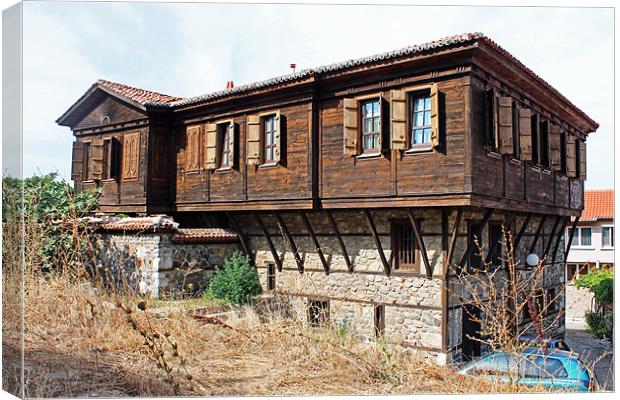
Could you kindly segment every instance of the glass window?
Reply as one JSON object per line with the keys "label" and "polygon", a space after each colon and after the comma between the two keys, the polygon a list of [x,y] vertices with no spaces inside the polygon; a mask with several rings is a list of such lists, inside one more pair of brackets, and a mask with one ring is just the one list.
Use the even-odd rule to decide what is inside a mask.
{"label": "glass window", "polygon": [[602,230],[602,246],[605,247],[613,247],[614,245],[613,240],[613,227],[603,227]]}
{"label": "glass window", "polygon": [[220,162],[220,168],[225,168],[231,166],[231,158],[230,139],[229,135],[230,130],[228,124],[221,124],[217,126],[219,130],[219,135],[221,142],[220,149],[221,147]]}
{"label": "glass window", "polygon": [[380,142],[379,137],[381,129],[381,122],[380,101],[378,98],[362,103],[362,145],[364,151],[373,150],[379,150],[380,146]]}
{"label": "glass window", "polygon": [[394,256],[393,260],[394,264],[394,269],[400,271],[406,271],[417,272],[417,267],[415,254],[415,245],[413,229],[409,221],[396,221],[392,223],[392,249]]}
{"label": "glass window", "polygon": [[265,137],[264,159],[265,163],[270,163],[276,161],[276,157],[277,137],[276,115],[276,114],[264,117],[263,121],[264,139]]}
{"label": "glass window", "polygon": [[431,144],[431,100],[429,95],[425,94],[419,94],[417,95],[413,95],[411,99],[412,109],[412,117],[411,119],[412,123],[411,142],[413,145],[420,144]]}
{"label": "glass window", "polygon": [[580,238],[581,238],[580,242],[581,246],[591,246],[592,244],[592,229],[590,228],[580,228]]}

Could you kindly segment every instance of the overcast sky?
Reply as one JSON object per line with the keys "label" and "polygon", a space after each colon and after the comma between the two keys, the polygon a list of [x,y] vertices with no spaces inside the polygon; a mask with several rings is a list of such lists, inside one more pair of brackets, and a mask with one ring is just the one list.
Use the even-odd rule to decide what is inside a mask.
{"label": "overcast sky", "polygon": [[177,96],[191,96],[223,89],[229,79],[238,85],[289,73],[289,64],[295,61],[300,69],[373,54],[460,33],[478,31],[485,33],[541,76],[600,124],[599,130],[588,138],[588,177],[586,189],[613,187],[613,13],[611,9],[376,6],[274,5],[109,3],[64,3],[26,2],[24,6],[24,176],[56,169],[65,177],[69,178],[72,136],[69,128],[57,126],[54,121],[80,97],[97,79],[102,78]]}

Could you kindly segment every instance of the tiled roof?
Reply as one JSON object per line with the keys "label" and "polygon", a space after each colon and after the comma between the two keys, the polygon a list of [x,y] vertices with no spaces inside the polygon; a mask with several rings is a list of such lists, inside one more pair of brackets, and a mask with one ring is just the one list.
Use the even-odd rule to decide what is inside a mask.
{"label": "tiled roof", "polygon": [[122,84],[101,79],[96,82],[100,86],[116,92],[121,95],[142,105],[160,106],[165,107],[170,105],[175,102],[184,99],[180,97],[171,96]]}
{"label": "tiled roof", "polygon": [[88,222],[98,231],[115,231],[138,232],[168,232],[177,230],[179,224],[174,222],[172,218],[164,215],[148,217],[128,217],[124,218],[114,217],[92,218]]}
{"label": "tiled roof", "polygon": [[178,229],[172,236],[172,241],[176,243],[196,243],[219,242],[238,242],[238,237],[236,233],[230,230],[218,228],[205,228],[203,229]]}
{"label": "tiled roof", "polygon": [[585,191],[584,196],[584,200],[585,204],[583,212],[579,221],[595,221],[603,219],[614,219],[614,190],[610,189],[608,190],[593,190]]}

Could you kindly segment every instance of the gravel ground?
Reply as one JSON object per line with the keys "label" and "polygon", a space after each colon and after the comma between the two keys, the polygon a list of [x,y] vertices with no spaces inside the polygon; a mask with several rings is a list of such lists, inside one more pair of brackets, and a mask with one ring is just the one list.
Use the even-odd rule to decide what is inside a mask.
{"label": "gravel ground", "polygon": [[603,390],[608,391],[613,391],[614,387],[613,345],[611,341],[598,339],[583,326],[567,326],[565,339],[569,346],[582,355],[587,360],[592,363],[598,360],[594,365],[595,373]]}

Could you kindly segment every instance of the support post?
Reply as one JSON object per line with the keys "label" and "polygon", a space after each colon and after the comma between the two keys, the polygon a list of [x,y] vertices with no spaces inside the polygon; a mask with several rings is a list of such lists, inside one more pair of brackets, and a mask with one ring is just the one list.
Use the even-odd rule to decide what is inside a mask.
{"label": "support post", "polygon": [[279,272],[283,271],[282,270],[282,262],[274,246],[270,235],[264,223],[258,214],[254,214],[255,219],[257,223],[261,229],[266,240],[271,253]]}
{"label": "support post", "polygon": [[299,211],[302,220],[306,228],[309,233],[319,257],[324,269],[325,273],[329,275],[329,266],[326,260],[319,243],[314,231],[308,218],[304,211]]}
{"label": "support post", "polygon": [[452,260],[458,234],[460,227],[463,212],[462,208],[459,208],[456,216],[455,225],[453,229],[449,247],[447,257],[447,267],[444,272],[446,277],[448,275]]}
{"label": "support post", "polygon": [[337,225],[330,211],[326,209],[326,214],[329,221],[335,233],[339,243],[341,250],[343,256],[349,272],[353,272],[353,266],[347,252],[347,250],[339,230]]}
{"label": "support post", "polygon": [[275,215],[279,226],[287,241],[296,261],[297,266],[300,273],[304,273],[304,264],[299,254],[297,247],[289,230],[285,223],[280,214],[276,212]]}
{"label": "support post", "polygon": [[253,264],[255,263],[255,259],[254,255],[250,251],[247,241],[247,239],[241,229],[237,222],[233,216],[230,212],[225,212],[225,214],[229,220],[230,223],[233,229],[236,231],[240,241],[240,243],[244,251],[248,256]]}
{"label": "support post", "polygon": [[432,278],[432,272],[430,264],[423,239],[419,228],[417,222],[414,217],[412,210],[409,207],[407,210],[409,220],[412,226],[413,231],[417,246],[419,248],[425,268],[427,278]]}
{"label": "support post", "polygon": [[368,209],[363,209],[364,215],[372,236],[375,242],[381,260],[385,271],[388,276],[391,274],[391,267],[386,258],[374,223],[371,215]]}

